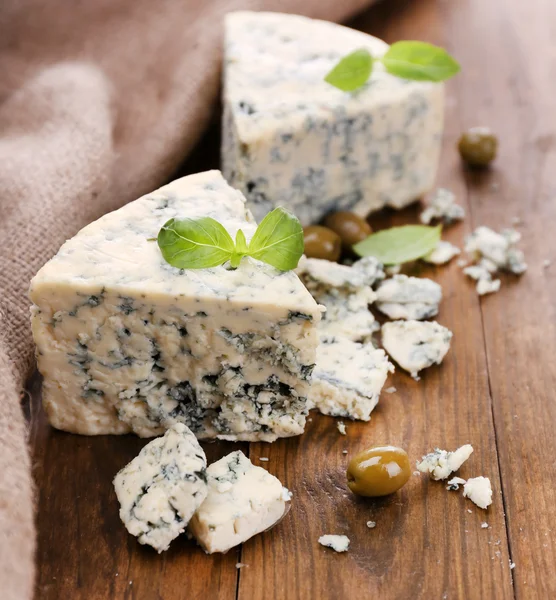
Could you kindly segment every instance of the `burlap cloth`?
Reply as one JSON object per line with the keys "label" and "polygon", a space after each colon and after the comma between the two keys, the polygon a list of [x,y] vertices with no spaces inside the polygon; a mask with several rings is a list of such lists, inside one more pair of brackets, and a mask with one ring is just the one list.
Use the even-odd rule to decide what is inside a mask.
{"label": "burlap cloth", "polygon": [[261,0],[257,1],[147,0],[0,0],[0,596],[5,600],[30,598],[33,592],[35,535],[34,530],[34,497],[25,424],[20,405],[20,393],[33,366],[33,348],[29,326],[27,290],[30,278],[69,236],[97,217],[159,186],[168,179],[197,141],[213,110],[219,87],[223,13],[240,8],[300,13],[319,18],[343,21],[372,0]]}

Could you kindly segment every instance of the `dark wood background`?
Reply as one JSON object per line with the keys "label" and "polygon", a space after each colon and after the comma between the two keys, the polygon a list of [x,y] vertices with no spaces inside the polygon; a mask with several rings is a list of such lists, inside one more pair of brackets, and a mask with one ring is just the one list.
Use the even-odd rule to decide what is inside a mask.
{"label": "dark wood background", "polygon": [[[452,347],[442,367],[429,369],[418,383],[399,371],[389,382],[398,392],[384,395],[369,424],[348,424],[347,437],[339,435],[334,419],[313,414],[306,435],[272,444],[237,445],[218,443],[205,445],[210,460],[241,446],[257,465],[260,455],[270,458],[264,465],[295,493],[291,512],[278,527],[223,555],[207,556],[184,538],[176,540],[169,551],[160,556],[128,535],[118,517],[118,504],[110,481],[146,442],[130,436],[88,438],[57,432],[48,427],[40,407],[39,381],[32,382],[29,408],[39,511],[39,532],[37,597],[48,599],[286,599],[340,598],[425,599],[556,598],[556,301],[556,4],[555,0],[386,0],[353,21],[349,25],[388,40],[421,39],[445,46],[462,62],[463,72],[448,84],[446,135],[439,183],[453,190],[467,210],[467,220],[447,231],[447,239],[461,246],[465,235],[481,223],[499,229],[519,216],[529,270],[521,279],[504,277],[501,292],[480,300],[456,264],[422,271],[442,284],[445,295],[438,320],[455,332]],[[462,477],[488,475],[494,487],[494,501],[487,513],[425,476],[414,476],[399,494],[376,502],[356,499],[345,487],[346,456],[376,443],[401,444],[415,460],[434,446],[451,449],[470,441],[476,450],[461,472]],[[476,124],[491,126],[500,137],[500,156],[492,170],[480,174],[463,171],[454,147],[461,130]],[[184,169],[184,173],[217,166],[218,127],[216,123]],[[350,552],[340,555],[317,545],[319,535],[345,532],[351,539]],[[417,206],[398,214],[384,214],[370,220],[376,227],[416,220]],[[553,267],[543,268],[544,259],[555,259]],[[367,529],[366,520],[375,520],[376,529]],[[237,561],[249,566],[236,570]]]}

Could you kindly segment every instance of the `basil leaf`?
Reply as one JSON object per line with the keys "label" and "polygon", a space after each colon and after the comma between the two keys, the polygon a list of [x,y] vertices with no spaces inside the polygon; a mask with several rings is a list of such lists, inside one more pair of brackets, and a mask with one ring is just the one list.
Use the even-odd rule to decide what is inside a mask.
{"label": "basil leaf", "polygon": [[325,81],[337,88],[345,92],[353,91],[363,86],[367,81],[371,74],[373,66],[373,58],[367,50],[363,49],[358,49],[341,59],[338,63],[325,77]]}
{"label": "basil leaf", "polygon": [[243,257],[248,254],[248,249],[245,236],[241,229],[237,231],[236,235],[235,250],[230,260],[231,265],[234,269],[238,267]]}
{"label": "basil leaf", "polygon": [[353,250],[360,256],[374,256],[385,265],[396,265],[415,260],[424,256],[436,247],[441,237],[441,226],[432,227],[421,225],[409,225],[383,230],[372,234],[365,239],[353,246]]}
{"label": "basil leaf", "polygon": [[183,219],[171,219],[161,228],[157,239],[159,247],[165,260],[174,267],[184,269],[194,269],[214,267],[220,265],[229,260],[234,252],[234,242],[224,227],[217,221],[209,217],[203,217],[196,219],[187,218]]}
{"label": "basil leaf", "polygon": [[441,82],[448,79],[460,71],[460,64],[444,49],[425,42],[417,41],[400,41],[391,45],[381,60],[385,68],[389,73],[402,78],[411,80]]}
{"label": "basil leaf", "polygon": [[294,215],[282,207],[278,207],[266,215],[259,225],[249,244],[249,255],[253,258],[267,263],[280,270],[286,271],[296,268],[304,250],[303,230],[299,221]]}

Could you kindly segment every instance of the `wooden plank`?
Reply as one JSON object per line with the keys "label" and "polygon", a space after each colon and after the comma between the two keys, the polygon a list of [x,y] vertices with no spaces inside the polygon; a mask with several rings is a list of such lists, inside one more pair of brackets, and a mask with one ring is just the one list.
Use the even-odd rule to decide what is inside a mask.
{"label": "wooden plank", "polygon": [[[153,600],[184,597],[198,599],[233,600],[236,596],[238,549],[225,555],[207,556],[183,536],[172,544],[172,550],[160,556],[150,548],[142,546],[125,530],[118,516],[119,505],[111,483],[115,474],[136,455],[146,442],[134,436],[110,436],[88,437],[68,434],[50,429],[40,405],[40,388],[38,376],[31,385],[31,421],[30,442],[33,449],[34,471],[38,494],[38,539],[36,596],[42,600],[69,598],[73,600],[105,600],[112,598]],[[210,462],[236,449],[248,450],[245,444],[214,443],[203,446]]]}
{"label": "wooden plank", "polygon": [[[251,455],[255,463],[260,453],[269,457],[268,468],[294,490],[292,512],[278,528],[244,545],[241,561],[251,566],[240,571],[239,600],[258,600],[274,598],[457,598],[476,599],[513,597],[485,351],[479,300],[454,261],[449,267],[421,268],[418,274],[434,278],[443,286],[444,298],[438,321],[454,331],[453,346],[442,367],[429,369],[418,383],[399,371],[391,381],[398,391],[392,395],[384,394],[369,424],[349,423],[347,437],[339,436],[334,419],[315,415],[306,434],[299,439],[282,441],[267,447],[252,445]],[[402,445],[414,461],[434,446],[452,449],[463,443],[472,442],[476,452],[460,472],[463,478],[483,474],[490,477],[495,491],[493,506],[485,513],[458,494],[446,491],[444,485],[416,475],[398,495],[378,501],[361,500],[350,494],[345,485],[345,470],[349,456],[366,447],[384,443]],[[422,1],[415,3],[390,1],[374,8],[352,25],[389,41],[418,38],[449,46],[442,32],[443,15],[435,2]],[[465,182],[452,145],[459,129],[454,124],[454,85],[450,82],[445,150],[439,182],[465,199]],[[327,533],[347,534],[351,541],[350,551],[342,556],[317,545],[318,536]],[[370,220],[377,227],[417,221],[417,207],[398,213],[391,212]],[[470,232],[469,221],[448,230],[445,237],[461,247],[464,235]],[[367,519],[377,522],[375,530],[366,527]],[[489,529],[480,528],[486,520]]]}
{"label": "wooden plank", "polygon": [[[556,240],[552,229],[556,219],[556,123],[554,116],[556,57],[554,38],[556,4],[550,0],[524,3],[518,0],[475,1],[444,6],[446,28],[464,63],[475,67],[463,70],[457,86],[462,126],[485,124],[497,131],[500,139],[500,155],[494,169],[484,174],[467,174],[473,226],[484,224],[498,229],[510,225],[513,217],[524,219],[521,231],[529,269],[521,279],[504,277],[501,291],[481,302],[500,462],[512,557],[515,563],[514,582],[517,598],[556,598],[556,579],[553,572],[556,561],[556,436],[556,405],[554,398],[556,375],[553,359],[556,355]],[[545,259],[554,259],[554,267],[542,268]],[[476,43],[468,44],[470,30]]]}

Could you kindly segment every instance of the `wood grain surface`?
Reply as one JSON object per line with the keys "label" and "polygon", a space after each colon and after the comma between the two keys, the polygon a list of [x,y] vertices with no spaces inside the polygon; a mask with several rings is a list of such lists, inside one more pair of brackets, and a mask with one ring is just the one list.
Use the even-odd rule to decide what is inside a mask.
{"label": "wood grain surface", "polygon": [[[399,370],[387,383],[398,388],[394,394],[384,393],[370,423],[347,423],[347,436],[340,435],[334,419],[312,413],[305,435],[271,444],[204,444],[210,462],[239,447],[278,478],[295,493],[291,511],[279,526],[225,555],[207,556],[187,539],[177,539],[162,556],[138,544],[121,524],[111,478],[146,442],[131,436],[87,438],[55,431],[48,426],[40,405],[40,381],[36,377],[30,384],[29,420],[38,493],[39,567],[36,596],[42,599],[229,599],[250,600],[339,598],[360,599],[556,599],[556,400],[556,235],[552,232],[556,221],[556,3],[552,0],[386,0],[349,24],[390,41],[418,38],[445,46],[462,62],[462,74],[448,83],[445,144],[438,184],[453,189],[469,214],[463,223],[447,229],[445,238],[461,247],[465,236],[480,223],[500,230],[519,218],[529,270],[522,278],[504,277],[501,292],[480,299],[455,262],[445,267],[411,267],[441,283],[444,294],[438,321],[455,332],[452,347],[442,366],[430,368],[417,383]],[[463,477],[486,475],[493,481],[494,502],[487,512],[479,509],[460,495],[421,475],[414,475],[400,493],[379,501],[358,500],[345,487],[345,469],[350,455],[370,445],[386,443],[404,446],[414,461],[435,446],[451,449],[470,441],[476,450],[460,472]],[[488,125],[498,132],[501,152],[494,168],[482,173],[464,171],[454,149],[460,131],[472,125]],[[218,126],[216,122],[181,174],[218,166]],[[385,212],[370,219],[375,228],[416,221],[418,205],[399,213]],[[317,538],[326,533],[347,534],[351,540],[350,552],[340,555],[318,545]],[[374,529],[367,528],[367,520],[377,521]],[[546,259],[554,260],[553,267],[542,266]]]}

